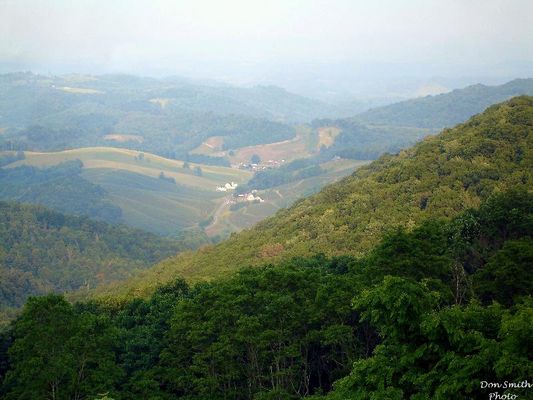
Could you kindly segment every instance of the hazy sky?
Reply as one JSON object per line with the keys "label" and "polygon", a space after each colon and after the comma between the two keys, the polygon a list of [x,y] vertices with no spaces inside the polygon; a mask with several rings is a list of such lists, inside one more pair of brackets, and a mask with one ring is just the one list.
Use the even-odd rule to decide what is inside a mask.
{"label": "hazy sky", "polygon": [[507,77],[532,75],[533,67],[533,0],[329,0],[325,1],[271,0],[196,0],[192,1],[150,0],[144,1],[98,0],[0,0],[0,70],[26,69],[54,73],[75,72],[122,72],[152,75],[183,75],[191,77],[217,79],[241,83],[294,81],[301,70],[301,79],[368,79],[378,79],[379,75],[413,77],[452,76]]}

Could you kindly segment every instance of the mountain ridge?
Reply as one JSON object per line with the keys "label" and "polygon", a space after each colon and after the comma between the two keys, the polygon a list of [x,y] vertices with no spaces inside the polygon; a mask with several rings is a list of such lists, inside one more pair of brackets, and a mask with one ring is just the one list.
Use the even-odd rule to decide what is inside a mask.
{"label": "mountain ridge", "polygon": [[479,83],[445,93],[407,100],[381,107],[368,110],[349,119],[368,124],[381,125],[414,126],[424,128],[436,128],[440,129],[452,126],[461,122],[473,115],[483,111],[486,107],[519,95],[533,95],[533,78],[518,78],[504,84],[491,86]]}

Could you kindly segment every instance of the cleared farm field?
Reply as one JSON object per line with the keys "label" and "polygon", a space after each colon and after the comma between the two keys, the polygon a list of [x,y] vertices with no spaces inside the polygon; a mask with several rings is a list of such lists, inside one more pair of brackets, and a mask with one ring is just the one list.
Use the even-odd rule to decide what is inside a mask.
{"label": "cleared farm field", "polygon": [[177,227],[188,228],[197,226],[199,222],[208,218],[210,213],[216,206],[222,197],[213,190],[209,191],[176,184],[125,170],[118,170],[98,168],[90,168],[83,171],[82,176],[106,189],[112,202],[121,208],[124,220],[131,226],[164,234],[169,234],[175,232]]}
{"label": "cleared farm field", "polygon": [[318,129],[318,150],[323,146],[327,148],[328,147],[332,146],[334,142],[336,137],[341,133],[341,129],[337,127],[322,127]]}
{"label": "cleared farm field", "polygon": [[[28,165],[39,167],[50,167],[66,161],[79,160],[83,163],[81,177],[103,188],[109,201],[122,210],[122,221],[128,225],[161,234],[173,234],[186,229],[195,229],[206,227],[206,233],[210,236],[222,238],[234,232],[250,227],[261,220],[272,215],[281,208],[288,206],[298,199],[316,192],[326,185],[346,176],[365,161],[339,160],[320,165],[325,172],[319,175],[260,191],[258,194],[265,202],[246,204],[237,209],[231,209],[232,193],[216,191],[216,187],[228,182],[247,183],[253,175],[250,171],[231,168],[190,163],[186,169],[183,161],[168,159],[148,153],[125,149],[102,147],[93,147],[47,153],[35,152],[25,152],[25,159],[10,164],[4,168]],[[317,144],[308,132],[300,132],[297,144],[304,154]],[[197,168],[202,169],[199,177]]]}
{"label": "cleared farm field", "polygon": [[[85,168],[114,169],[124,170],[152,177],[158,177],[161,172],[170,177],[174,178],[178,184],[183,184],[194,187],[198,187],[208,190],[214,189],[218,185],[231,181],[238,183],[243,183],[249,180],[252,174],[248,171],[217,166],[189,163],[189,168],[184,168],[184,161],[167,159],[156,155],[132,150],[106,147],[93,147],[89,148],[81,148],[57,152],[42,153],[38,152],[25,152],[25,158],[9,165],[10,168],[22,165],[30,165],[40,167],[49,167],[66,161],[79,160],[83,162]],[[195,167],[201,168],[202,176],[195,176],[194,171]]]}
{"label": "cleared farm field", "polygon": [[231,151],[227,150],[222,150],[224,138],[219,136],[211,137],[196,148],[191,153],[227,158],[232,164],[249,163],[252,155],[257,154],[263,161],[272,160],[280,161],[283,160],[288,161],[309,156],[317,152],[317,146],[319,141],[317,132],[306,126],[299,126],[296,130],[296,136],[292,139],[272,143],[242,147]]}
{"label": "cleared farm field", "polygon": [[225,157],[227,152],[223,151],[224,138],[220,136],[212,136],[196,148],[191,151],[192,154],[199,154],[211,156]]}
{"label": "cleared farm field", "polygon": [[[82,177],[104,188],[113,204],[121,208],[124,222],[131,226],[162,234],[171,234],[185,229],[198,227],[201,222],[207,220],[224,199],[225,195],[215,190],[217,186],[233,181],[239,184],[247,182],[252,175],[249,171],[190,163],[187,169],[182,161],[166,159],[152,154],[123,149],[99,147],[97,148],[85,148],[49,153],[25,152],[25,158],[9,165],[9,167],[28,165],[39,167],[50,167],[66,161],[79,160],[83,162]],[[201,168],[201,176],[197,176],[197,167]],[[159,178],[163,172],[165,179]]]}

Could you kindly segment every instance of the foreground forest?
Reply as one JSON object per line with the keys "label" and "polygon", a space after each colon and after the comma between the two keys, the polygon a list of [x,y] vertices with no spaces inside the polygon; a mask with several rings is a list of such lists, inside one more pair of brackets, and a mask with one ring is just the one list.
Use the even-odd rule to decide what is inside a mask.
{"label": "foreground forest", "polygon": [[[296,258],[274,265],[242,269],[231,277],[189,287],[181,278],[157,289],[149,299],[134,299],[119,305],[99,302],[71,304],[57,294],[28,300],[22,313],[2,335],[0,375],[4,378],[1,395],[7,399],[172,399],[296,399],[312,395],[314,399],[462,399],[487,398],[488,391],[480,387],[480,380],[521,382],[531,376],[533,365],[529,341],[533,334],[532,272],[533,254],[533,195],[523,188],[492,195],[476,209],[470,209],[451,219],[428,219],[411,230],[393,229],[364,257],[344,256],[329,258],[319,254],[308,258]],[[525,389],[511,389],[508,393],[524,395]]]}

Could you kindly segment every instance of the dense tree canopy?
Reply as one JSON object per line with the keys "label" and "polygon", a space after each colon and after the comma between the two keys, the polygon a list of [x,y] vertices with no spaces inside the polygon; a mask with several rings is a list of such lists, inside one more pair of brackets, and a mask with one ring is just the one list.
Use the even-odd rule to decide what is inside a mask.
{"label": "dense tree canopy", "polygon": [[5,386],[9,389],[6,399],[28,399],[47,398],[55,400],[64,399],[83,399],[89,394],[102,392],[111,387],[121,374],[120,368],[116,365],[113,351],[114,329],[105,316],[76,312],[73,307],[60,296],[49,295],[41,298],[31,298],[26,305],[22,316],[18,319],[13,332],[13,344],[9,350],[10,363],[15,367],[6,374]]}
{"label": "dense tree canopy", "polygon": [[23,305],[28,296],[44,294],[50,291],[61,292],[83,288],[87,289],[97,285],[123,279],[130,276],[135,272],[177,252],[198,245],[192,240],[172,240],[123,226],[114,226],[101,222],[96,222],[84,217],[69,216],[40,207],[20,205],[0,202],[0,321],[4,322],[6,314]]}
{"label": "dense tree canopy", "polygon": [[[0,337],[0,354],[7,354],[7,363],[0,364],[0,375],[4,376],[1,394],[8,398],[92,399],[104,394],[115,399],[145,398],[150,399],[298,399],[310,396],[314,399],[411,399],[486,398],[489,392],[480,386],[481,380],[519,382],[531,377],[533,357],[528,345],[533,333],[533,287],[521,278],[530,275],[533,225],[533,194],[520,188],[491,197],[477,209],[471,209],[449,220],[428,220],[411,231],[393,229],[365,258],[347,256],[331,258],[319,255],[309,258],[296,258],[279,264],[245,269],[230,277],[190,287],[181,279],[157,289],[149,299],[134,299],[123,303],[98,301],[71,305],[57,295],[29,299],[22,313]],[[524,396],[527,392],[519,388],[506,391]],[[506,279],[494,280],[496,272]]]}

